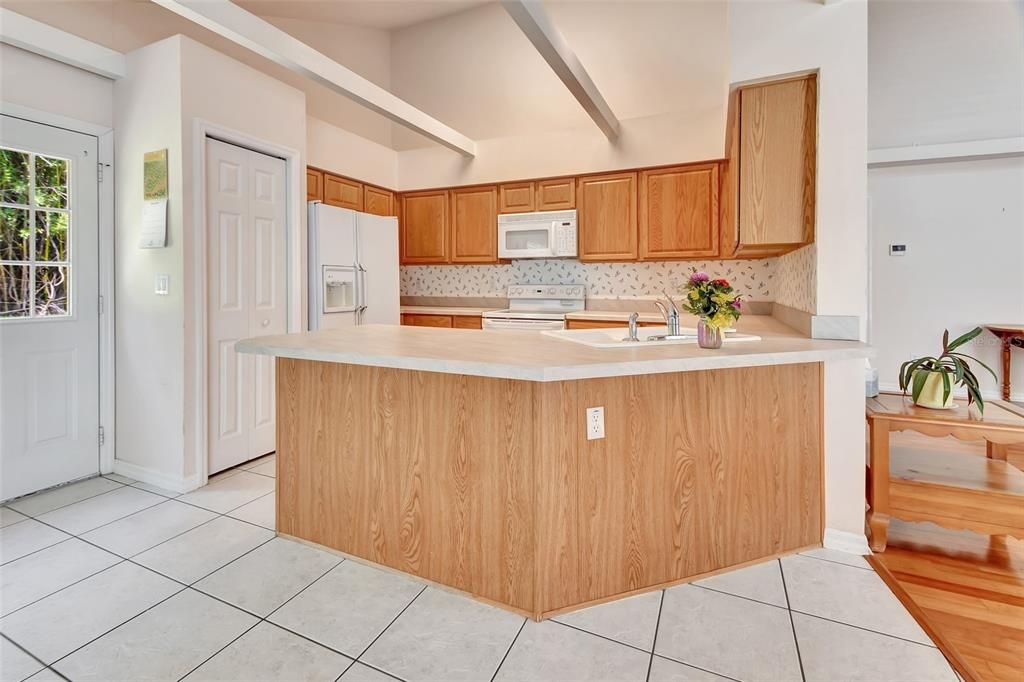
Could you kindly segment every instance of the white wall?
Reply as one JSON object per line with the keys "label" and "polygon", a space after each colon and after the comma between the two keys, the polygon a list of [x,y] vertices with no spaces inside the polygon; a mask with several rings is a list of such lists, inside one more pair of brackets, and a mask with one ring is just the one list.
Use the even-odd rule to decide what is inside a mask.
{"label": "white wall", "polygon": [[[879,349],[875,363],[885,388],[896,389],[899,364],[911,357],[940,353],[942,331],[948,328],[952,337],[987,322],[1018,323],[1024,320],[1024,158],[1012,158],[872,169],[869,183],[872,211],[872,317],[870,342]],[[986,333],[966,349],[1001,374],[999,346],[994,337]],[[1024,400],[1024,357],[1016,350],[1012,381],[1015,400]],[[986,396],[999,397],[996,381],[980,368],[977,373]],[[890,257],[887,252],[889,243],[904,243],[909,247],[904,257]]]}
{"label": "white wall", "polygon": [[398,187],[397,169],[398,155],[393,149],[309,115],[306,121],[306,130],[308,157],[307,164],[391,189]]}
{"label": "white wall", "polygon": [[[198,473],[195,469],[197,441],[205,441],[199,403],[206,390],[206,383],[201,381],[198,368],[206,352],[206,339],[199,336],[204,331],[197,326],[206,302],[206,291],[197,288],[197,268],[204,267],[205,261],[200,254],[206,243],[205,220],[197,222],[194,207],[202,200],[194,185],[196,178],[195,120],[201,120],[258,141],[265,142],[299,152],[299,169],[305,167],[306,129],[305,96],[303,92],[189,38],[181,36],[181,106],[183,181],[185,256],[184,278],[185,300],[184,334],[185,340],[184,385],[185,407],[184,428],[185,434],[184,473],[186,480]],[[299,221],[299,252],[305,254],[305,210],[297,210]],[[301,171],[295,199],[305,205],[305,173]],[[300,270],[289,275],[301,283],[305,282],[304,255]],[[305,304],[300,302],[300,312],[305,310]]]}
{"label": "white wall", "polygon": [[[136,466],[169,485],[183,477],[184,427],[184,321],[185,301],[183,288],[184,258],[183,210],[180,39],[170,38],[127,54],[127,75],[114,85],[115,171],[115,235],[116,455],[115,470],[132,476]],[[168,149],[169,183],[168,247],[161,249],[141,249],[137,247],[143,201],[142,174],[144,152]],[[170,294],[164,297],[153,294],[156,273],[170,274]]]}
{"label": "white wall", "polygon": [[[863,0],[853,0],[825,5],[801,0],[730,1],[730,81],[737,82],[759,79],[774,74],[819,69],[816,247],[816,293],[812,311],[820,315],[858,315],[864,325],[867,313],[867,236],[866,207],[867,93],[867,3]],[[805,262],[796,257],[780,259],[779,277],[801,277],[798,271],[787,272],[787,268],[800,268]]]}
{"label": "white wall", "polygon": [[728,55],[728,28],[725,2],[555,2],[546,4],[553,18],[622,123],[622,136],[610,144],[500,6],[492,4],[395,32],[391,42],[392,85],[394,93],[478,141],[478,155],[470,161],[397,128],[393,138],[399,151],[399,189],[408,189],[574,173],[715,158],[723,156]]}
{"label": "white wall", "polygon": [[1024,4],[1018,0],[993,0],[984,2],[917,1],[913,2],[870,2],[869,19],[870,118],[869,133],[870,148],[904,146],[1024,136]]}
{"label": "white wall", "polygon": [[51,59],[4,44],[0,44],[0,101],[82,121],[109,128],[113,126],[113,81]]}
{"label": "white wall", "polygon": [[[938,352],[945,327],[954,335],[986,322],[1016,323],[1024,319],[1024,157],[922,164],[870,169],[872,284],[870,341],[878,350],[877,365],[883,387],[896,387],[899,364],[911,356]],[[927,144],[1024,135],[1024,5],[1018,0],[998,0],[980,3],[916,2],[909,8],[900,3],[871,3],[870,42],[871,85],[869,103],[871,146]],[[994,337],[986,333],[968,349],[1001,374],[1000,359]],[[1014,397],[1024,400],[1024,364],[1019,351],[1014,351]],[[985,394],[997,398],[996,382],[982,370],[977,372]],[[888,257],[889,243],[907,243],[907,256]]]}

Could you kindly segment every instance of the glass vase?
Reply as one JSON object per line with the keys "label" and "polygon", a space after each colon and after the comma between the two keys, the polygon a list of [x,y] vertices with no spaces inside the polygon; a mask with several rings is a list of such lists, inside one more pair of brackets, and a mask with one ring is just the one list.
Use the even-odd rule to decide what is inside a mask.
{"label": "glass vase", "polygon": [[697,336],[698,344],[701,348],[710,349],[716,349],[721,348],[723,340],[723,334],[720,328],[711,327],[705,319],[701,318],[697,324]]}

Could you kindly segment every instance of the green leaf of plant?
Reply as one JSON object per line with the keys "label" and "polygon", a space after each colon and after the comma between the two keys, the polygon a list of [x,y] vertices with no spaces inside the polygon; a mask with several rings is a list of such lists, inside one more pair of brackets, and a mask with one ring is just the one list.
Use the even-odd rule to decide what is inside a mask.
{"label": "green leaf of plant", "polygon": [[954,339],[951,343],[945,344],[945,341],[948,337],[948,329],[946,332],[944,339],[944,344],[947,353],[971,341],[980,335],[984,330],[980,327],[975,327],[974,329]]}
{"label": "green leaf of plant", "polygon": [[944,406],[949,399],[952,390],[949,375],[947,371],[941,371],[942,378],[943,382],[943,399],[942,403]]}
{"label": "green leaf of plant", "polygon": [[928,372],[921,371],[913,375],[912,397],[915,403],[916,403],[920,396],[928,376]]}
{"label": "green leaf of plant", "polygon": [[950,353],[950,355],[957,357],[966,358],[974,362],[979,365],[986,370],[998,381],[998,378],[994,371],[985,363],[970,355],[963,353],[956,352],[958,353]]}

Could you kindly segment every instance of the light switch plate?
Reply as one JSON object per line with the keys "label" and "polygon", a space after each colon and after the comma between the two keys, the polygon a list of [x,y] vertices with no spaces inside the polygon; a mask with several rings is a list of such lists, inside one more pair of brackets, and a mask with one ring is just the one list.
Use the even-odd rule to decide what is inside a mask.
{"label": "light switch plate", "polygon": [[169,282],[170,276],[167,274],[157,274],[155,277],[154,292],[155,294],[164,296],[169,295]]}
{"label": "light switch plate", "polygon": [[604,414],[604,409],[602,405],[597,407],[591,407],[586,409],[586,418],[587,440],[602,439],[605,437]]}

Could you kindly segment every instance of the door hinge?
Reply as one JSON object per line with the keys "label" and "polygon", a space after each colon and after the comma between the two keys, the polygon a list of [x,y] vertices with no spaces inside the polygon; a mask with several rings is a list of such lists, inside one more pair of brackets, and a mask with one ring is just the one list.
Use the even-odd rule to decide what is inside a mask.
{"label": "door hinge", "polygon": [[101,424],[98,431],[98,442],[101,447],[105,444],[105,431],[103,426]]}
{"label": "door hinge", "polygon": [[98,314],[103,315],[104,313],[104,297],[101,295],[99,295],[98,300]]}

